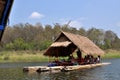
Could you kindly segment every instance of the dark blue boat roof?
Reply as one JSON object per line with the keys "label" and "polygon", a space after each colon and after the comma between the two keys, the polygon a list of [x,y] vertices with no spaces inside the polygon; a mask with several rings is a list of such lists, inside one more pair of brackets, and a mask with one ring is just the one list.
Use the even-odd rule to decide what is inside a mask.
{"label": "dark blue boat roof", "polygon": [[4,31],[7,23],[10,12],[12,5],[14,0],[0,0],[0,41],[1,41],[3,34]]}

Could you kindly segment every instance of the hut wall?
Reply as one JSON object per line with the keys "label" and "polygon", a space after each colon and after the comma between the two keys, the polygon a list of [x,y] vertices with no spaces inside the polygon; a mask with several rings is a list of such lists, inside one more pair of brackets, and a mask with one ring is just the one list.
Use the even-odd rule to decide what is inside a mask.
{"label": "hut wall", "polygon": [[62,36],[55,42],[58,42],[69,41],[67,37],[66,36]]}

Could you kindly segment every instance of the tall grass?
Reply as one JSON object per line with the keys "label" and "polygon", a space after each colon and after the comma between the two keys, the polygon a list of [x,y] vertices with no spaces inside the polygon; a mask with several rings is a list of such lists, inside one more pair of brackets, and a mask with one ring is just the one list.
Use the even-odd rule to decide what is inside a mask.
{"label": "tall grass", "polygon": [[[49,57],[44,56],[43,53],[44,52],[38,51],[1,51],[0,54],[0,62],[48,62],[48,60],[49,62]],[[106,50],[104,55],[102,56],[101,57],[105,59],[108,58],[120,58],[120,51],[112,50]],[[83,57],[85,55],[84,53]],[[74,55],[75,57],[77,56],[75,55]],[[67,59],[66,56],[65,59]],[[52,59],[50,59],[50,60],[54,60]],[[58,58],[61,59],[63,58]]]}
{"label": "tall grass", "polygon": [[40,62],[47,61],[50,59],[48,57],[44,56],[42,52],[36,51],[4,51],[0,52],[0,62]]}
{"label": "tall grass", "polygon": [[104,55],[101,57],[106,58],[110,58],[108,59],[113,58],[120,58],[120,51],[114,50],[106,50]]}

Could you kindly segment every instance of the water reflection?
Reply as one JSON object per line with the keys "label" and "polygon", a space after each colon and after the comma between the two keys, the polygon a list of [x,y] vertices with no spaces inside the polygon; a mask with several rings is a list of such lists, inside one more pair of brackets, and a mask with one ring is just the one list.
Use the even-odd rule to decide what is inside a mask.
{"label": "water reflection", "polygon": [[52,71],[52,73],[48,72],[42,73],[23,73],[22,68],[25,66],[32,66],[37,65],[35,66],[41,65],[45,65],[48,63],[1,63],[0,66],[0,80],[119,80],[120,78],[120,67],[119,69],[120,63],[119,65],[120,59],[112,59],[110,60],[105,60],[105,62],[110,62],[113,64],[106,66],[105,66],[89,69],[80,70],[68,72],[57,72],[53,73]]}

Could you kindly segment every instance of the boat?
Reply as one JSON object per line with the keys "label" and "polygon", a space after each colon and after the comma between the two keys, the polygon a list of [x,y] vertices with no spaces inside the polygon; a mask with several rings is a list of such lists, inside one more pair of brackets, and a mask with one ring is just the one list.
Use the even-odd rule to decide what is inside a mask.
{"label": "boat", "polygon": [[[55,58],[57,59],[53,61],[49,61],[51,62],[49,65],[45,66],[30,67],[26,67],[22,70],[24,71],[28,71],[41,72],[66,72],[75,70],[84,69],[92,68],[100,66],[112,64],[107,62],[105,63],[101,63],[101,58],[100,56],[104,54],[104,51],[101,49],[96,45],[89,39],[86,37],[79,35],[77,35],[70,33],[62,31],[61,32],[61,33],[50,46],[45,52],[44,54],[45,56],[49,56],[51,58]],[[58,57],[68,57],[68,59],[67,60],[63,59],[65,60],[59,60]],[[74,53],[77,53],[77,58],[74,57]],[[82,54],[84,53],[85,54],[84,59],[82,55]],[[98,55],[94,57],[93,57],[94,55]]]}
{"label": "boat", "polygon": [[28,67],[24,67],[23,70],[25,72],[39,72],[37,73],[46,72],[67,72],[71,71],[76,70],[86,69],[93,68],[101,66],[103,66],[111,64],[112,63],[108,62],[106,63],[101,63],[93,64],[81,65],[67,66],[54,66],[50,67],[46,66],[36,66]]}

